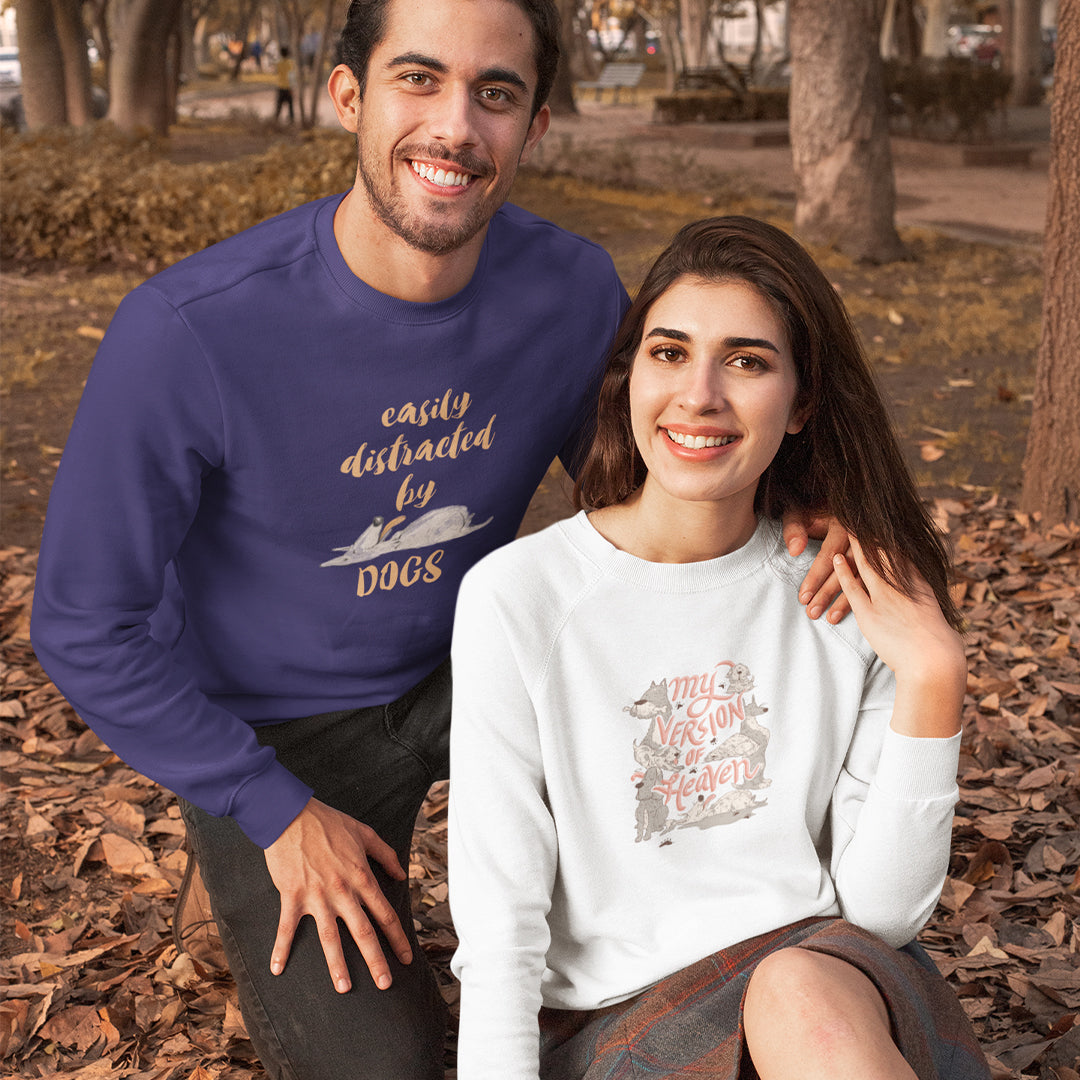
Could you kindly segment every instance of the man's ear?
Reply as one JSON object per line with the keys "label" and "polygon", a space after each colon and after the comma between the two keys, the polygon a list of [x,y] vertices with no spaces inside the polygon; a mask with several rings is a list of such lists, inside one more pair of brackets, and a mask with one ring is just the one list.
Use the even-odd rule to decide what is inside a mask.
{"label": "man's ear", "polygon": [[518,163],[524,163],[528,161],[533,151],[549,128],[551,115],[549,106],[545,104],[540,109],[532,120]]}
{"label": "man's ear", "polygon": [[357,80],[351,70],[346,65],[337,65],[331,73],[328,80],[327,89],[339,123],[347,131],[354,134],[358,131],[360,105],[362,100]]}

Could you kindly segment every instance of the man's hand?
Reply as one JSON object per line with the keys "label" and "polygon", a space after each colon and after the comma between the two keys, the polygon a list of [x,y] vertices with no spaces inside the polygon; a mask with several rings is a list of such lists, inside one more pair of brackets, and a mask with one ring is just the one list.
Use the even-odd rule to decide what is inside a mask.
{"label": "man's hand", "polygon": [[280,919],[271,959],[271,972],[279,975],[285,968],[298,922],[309,913],[315,920],[334,988],[341,994],[351,990],[351,982],[340,942],[337,919],[341,918],[356,943],[378,988],[385,989],[391,985],[391,975],[372,922],[379,925],[401,963],[411,963],[412,951],[396,913],[383,894],[368,864],[373,857],[392,877],[402,881],[407,877],[394,851],[370,827],[312,798],[276,841],[265,850],[267,866],[281,897]]}
{"label": "man's hand", "polygon": [[835,624],[851,611],[851,606],[844,594],[834,570],[833,561],[835,554],[846,555],[850,548],[850,534],[832,517],[815,518],[808,522],[793,514],[786,514],[783,521],[783,534],[786,547],[793,557],[801,554],[810,538],[823,540],[822,546],[800,586],[799,600],[806,607],[810,618],[814,620],[829,608],[828,621]]}

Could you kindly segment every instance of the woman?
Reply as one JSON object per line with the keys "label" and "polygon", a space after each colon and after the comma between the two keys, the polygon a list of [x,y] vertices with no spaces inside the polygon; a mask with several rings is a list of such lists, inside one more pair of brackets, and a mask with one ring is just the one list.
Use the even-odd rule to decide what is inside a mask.
{"label": "woman", "polygon": [[[934,909],[947,869],[966,668],[943,548],[917,496],[857,337],[835,292],[805,251],[778,228],[731,216],[684,227],[654,265],[619,330],[601,389],[596,437],[578,484],[577,501],[593,509],[489,555],[464,581],[455,622],[450,861],[452,910],[461,945],[452,965],[462,982],[460,1080],[567,1080],[674,1075],[776,1079],[988,1078],[970,1026],[947,985],[910,941]],[[855,617],[835,625],[805,618],[795,591],[811,555],[792,558],[783,547],[777,522],[791,508],[834,515],[859,541],[834,566]]]}

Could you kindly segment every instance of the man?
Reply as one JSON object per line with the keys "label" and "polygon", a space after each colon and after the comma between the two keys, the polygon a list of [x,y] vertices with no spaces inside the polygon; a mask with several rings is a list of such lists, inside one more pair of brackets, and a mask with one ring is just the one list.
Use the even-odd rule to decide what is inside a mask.
{"label": "man", "polygon": [[600,248],[504,203],[515,173],[548,129],[547,97],[557,62],[558,17],[551,0],[353,0],[329,88],[339,121],[358,141],[357,183],[348,193],[300,207],[180,263],[138,288],[122,303],[99,351],[57,475],[43,540],[32,630],[37,655],[63,692],[116,753],[178,794],[239,992],[249,1034],[270,1076],[287,1080],[428,1080],[442,1075],[443,1008],[413,931],[405,871],[415,814],[432,781],[446,776],[450,627],[458,581],[475,560],[513,537],[533,491],[556,453],[572,466],[602,357],[627,301],[609,258]]}

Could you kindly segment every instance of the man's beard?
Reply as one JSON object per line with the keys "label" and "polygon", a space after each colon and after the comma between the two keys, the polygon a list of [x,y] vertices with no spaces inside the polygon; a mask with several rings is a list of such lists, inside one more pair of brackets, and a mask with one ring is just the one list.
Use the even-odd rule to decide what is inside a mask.
{"label": "man's beard", "polygon": [[[476,201],[464,218],[440,224],[431,220],[412,220],[405,198],[393,189],[389,181],[382,183],[366,166],[361,147],[358,154],[358,174],[363,184],[369,204],[381,222],[410,246],[424,253],[437,256],[451,253],[468,243],[488,222],[502,200],[493,205],[485,200]],[[493,174],[489,164],[462,152],[454,154],[439,146],[419,147],[403,147],[395,160],[419,160],[434,159],[454,162],[475,177],[470,183],[477,183]],[[452,205],[441,207],[435,202],[431,214],[456,212]]]}

